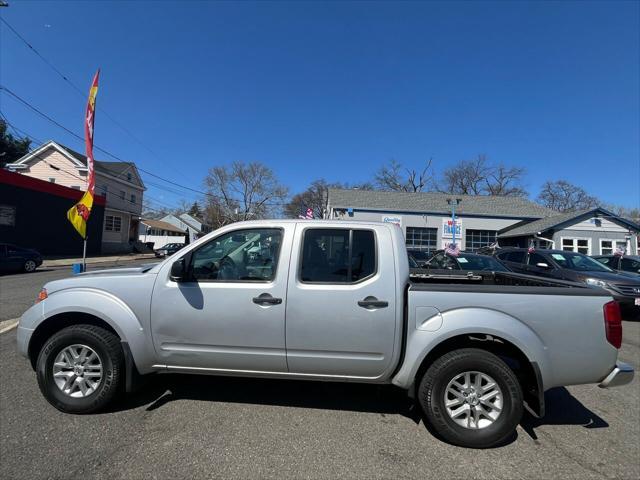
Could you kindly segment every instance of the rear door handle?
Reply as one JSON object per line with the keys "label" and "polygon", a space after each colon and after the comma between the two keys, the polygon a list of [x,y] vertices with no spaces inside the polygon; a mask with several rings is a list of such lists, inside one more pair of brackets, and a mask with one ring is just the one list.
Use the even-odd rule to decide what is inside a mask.
{"label": "rear door handle", "polygon": [[260,305],[275,305],[283,303],[281,298],[276,298],[267,293],[263,293],[257,297],[253,297],[253,303]]}
{"label": "rear door handle", "polygon": [[384,308],[388,307],[388,302],[380,300],[373,296],[368,296],[363,300],[358,301],[359,306],[367,309]]}

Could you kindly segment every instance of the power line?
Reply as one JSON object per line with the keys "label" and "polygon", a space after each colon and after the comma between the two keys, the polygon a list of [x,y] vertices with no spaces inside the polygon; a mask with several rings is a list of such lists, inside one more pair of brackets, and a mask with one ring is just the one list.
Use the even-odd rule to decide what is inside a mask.
{"label": "power line", "polygon": [[[39,154],[34,154],[37,158],[50,167],[55,170],[60,171],[74,178],[78,179],[84,183],[86,183],[87,179],[79,176],[78,175],[63,168],[58,167],[52,164]],[[16,134],[25,136],[31,140],[40,143],[45,143],[28,134],[26,131],[20,129],[8,121],[7,117],[0,111],[0,115],[7,124]],[[119,196],[123,201],[128,202],[135,206],[140,206],[149,210],[153,210],[160,213],[163,211],[156,209],[144,204],[142,198],[139,203],[132,201],[121,196]],[[146,194],[146,198],[158,204],[167,208],[174,209],[176,206],[169,205]],[[109,190],[107,185],[105,185],[100,189],[105,193],[105,197],[109,192],[114,195],[118,193]],[[129,212],[127,213],[135,214],[135,212]],[[145,197],[143,193],[143,198]]]}
{"label": "power line", "polygon": [[[85,93],[64,74],[50,61],[45,57],[30,43],[11,25],[4,19],[0,16],[0,21],[6,25],[29,49],[43,61],[66,82],[83,98],[85,97]],[[134,140],[152,154],[156,159],[160,160],[153,150],[136,137],[132,132],[119,122],[106,111],[102,108],[98,106],[97,110],[103,114],[116,125],[126,133]]]}
{"label": "power line", "polygon": [[[73,136],[84,143],[84,138],[58,122],[25,100],[5,86],[0,85],[0,90],[3,90],[28,108]],[[136,166],[137,169],[151,176],[170,184],[189,191],[220,200],[232,200],[239,203],[243,202],[234,198],[227,198],[183,185],[153,173],[138,166]],[[94,144],[94,148],[108,155],[118,161],[125,163],[130,163],[113,154],[105,149]],[[265,202],[261,205],[274,206],[284,206],[290,204],[287,202]]]}

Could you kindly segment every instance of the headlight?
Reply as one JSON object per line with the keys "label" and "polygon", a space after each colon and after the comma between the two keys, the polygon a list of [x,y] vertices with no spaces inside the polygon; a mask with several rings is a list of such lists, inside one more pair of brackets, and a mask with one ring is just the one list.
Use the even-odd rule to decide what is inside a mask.
{"label": "headlight", "polygon": [[586,277],[585,282],[589,285],[600,287],[607,287],[608,285],[606,282],[598,279],[591,278],[587,278]]}

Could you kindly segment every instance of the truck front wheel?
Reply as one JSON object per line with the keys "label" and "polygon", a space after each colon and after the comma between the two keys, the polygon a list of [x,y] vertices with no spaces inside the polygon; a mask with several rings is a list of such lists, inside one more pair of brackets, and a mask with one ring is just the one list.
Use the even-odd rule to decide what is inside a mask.
{"label": "truck front wheel", "polygon": [[93,412],[102,408],[112,400],[119,391],[124,378],[124,357],[119,338],[111,332],[98,326],[81,324],[64,328],[47,340],[38,357],[36,370],[39,388],[49,403],[59,410],[68,413],[80,414]]}
{"label": "truck front wheel", "polygon": [[456,445],[473,448],[488,448],[502,443],[513,433],[521,418],[523,410],[522,391],[519,382],[512,370],[496,355],[481,349],[467,348],[450,352],[437,359],[426,371],[419,385],[418,398],[427,420],[436,432],[445,440]]}

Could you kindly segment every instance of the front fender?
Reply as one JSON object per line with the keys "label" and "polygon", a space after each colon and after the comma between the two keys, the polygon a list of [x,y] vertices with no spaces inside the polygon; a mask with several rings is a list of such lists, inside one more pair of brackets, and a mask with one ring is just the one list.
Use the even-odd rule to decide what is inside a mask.
{"label": "front fender", "polygon": [[429,353],[441,343],[451,338],[463,335],[491,335],[505,340],[511,343],[523,352],[530,362],[536,362],[539,367],[544,386],[553,384],[553,373],[550,367],[547,349],[542,340],[533,330],[517,318],[496,310],[474,307],[449,310],[441,313],[442,319],[441,326],[435,331],[431,331],[416,329],[415,311],[410,313],[408,321],[408,328],[407,345],[404,362],[392,381],[397,386],[408,389],[413,383],[421,365]]}
{"label": "front fender", "polygon": [[128,305],[113,294],[99,289],[89,288],[73,288],[55,292],[42,302],[42,315],[37,317],[24,315],[20,326],[26,329],[36,329],[53,317],[67,313],[81,313],[93,316],[107,323],[119,336],[123,342],[127,342],[131,351],[134,363],[139,373],[143,374],[152,372],[151,366],[155,361],[155,355],[149,332],[146,332],[136,315]]}

